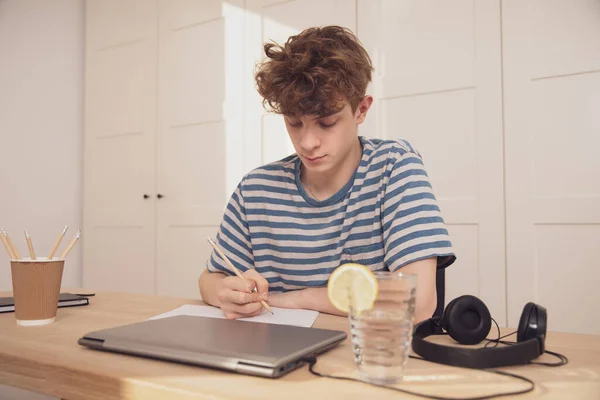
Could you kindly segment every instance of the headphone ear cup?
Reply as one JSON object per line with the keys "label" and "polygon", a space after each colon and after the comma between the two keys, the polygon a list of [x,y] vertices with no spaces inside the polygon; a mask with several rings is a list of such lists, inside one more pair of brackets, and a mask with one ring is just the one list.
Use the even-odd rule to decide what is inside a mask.
{"label": "headphone ear cup", "polygon": [[531,338],[529,329],[528,329],[530,322],[531,315],[534,309],[534,305],[531,301],[524,306],[519,322],[517,334],[517,342],[522,342]]}
{"label": "headphone ear cup", "polygon": [[545,308],[529,301],[524,307],[519,322],[517,334],[517,342],[523,342],[535,338],[545,339],[547,314]]}
{"label": "headphone ear cup", "polygon": [[455,341],[467,345],[476,344],[484,340],[489,333],[491,326],[491,316],[487,307],[481,300],[474,296],[469,295],[465,295],[457,298],[449,303],[445,310],[442,322],[442,326]]}
{"label": "headphone ear cup", "polygon": [[446,331],[448,331],[449,321],[449,316],[453,313],[452,311],[454,306],[457,302],[459,300],[465,296],[461,296],[456,298],[449,302],[444,311],[441,321],[442,328]]}

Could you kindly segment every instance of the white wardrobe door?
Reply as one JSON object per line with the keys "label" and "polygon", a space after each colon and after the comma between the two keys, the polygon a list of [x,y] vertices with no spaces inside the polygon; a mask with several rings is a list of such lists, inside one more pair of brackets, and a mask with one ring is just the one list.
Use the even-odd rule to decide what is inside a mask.
{"label": "white wardrobe door", "polygon": [[157,155],[157,192],[163,196],[157,203],[157,295],[199,297],[198,279],[212,251],[206,237],[215,237],[228,199],[242,176],[242,96],[241,73],[243,50],[243,24],[244,14],[243,1],[161,1],[159,11],[159,123]]}
{"label": "white wardrobe door", "polygon": [[86,5],[86,43],[84,185],[84,234],[82,238],[84,253],[82,276],[83,286],[95,289],[145,293],[154,293],[155,204],[152,197],[155,192],[154,183],[156,112],[156,2],[116,1],[88,1]]}
{"label": "white wardrobe door", "polygon": [[600,279],[600,160],[598,153],[600,141],[600,2],[592,0],[553,1],[539,0],[504,0],[502,4],[504,71],[508,256],[508,318],[511,325],[516,325],[526,302],[535,301],[548,309],[548,330],[600,334],[600,321],[596,318],[600,297],[597,286]]}
{"label": "white wardrobe door", "polygon": [[400,138],[408,140],[422,155],[459,260],[446,271],[446,303],[463,294],[472,294],[481,297],[500,326],[505,324],[505,260],[503,194],[500,46],[500,5],[498,0],[460,0],[449,2],[426,0],[358,0],[358,34],[372,56],[376,68],[372,90],[376,100],[361,131],[363,135],[393,139]]}

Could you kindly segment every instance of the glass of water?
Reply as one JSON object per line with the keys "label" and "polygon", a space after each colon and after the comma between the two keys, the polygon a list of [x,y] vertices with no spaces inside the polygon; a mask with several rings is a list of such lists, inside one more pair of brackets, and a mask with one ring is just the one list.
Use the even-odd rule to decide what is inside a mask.
{"label": "glass of water", "polygon": [[364,381],[379,385],[386,385],[396,383],[402,380],[411,346],[415,304],[416,276],[399,272],[385,272],[373,272],[378,282],[378,293],[372,308],[364,310],[358,310],[353,306],[352,291],[350,287],[350,305],[349,316],[354,357],[357,365],[359,377]]}

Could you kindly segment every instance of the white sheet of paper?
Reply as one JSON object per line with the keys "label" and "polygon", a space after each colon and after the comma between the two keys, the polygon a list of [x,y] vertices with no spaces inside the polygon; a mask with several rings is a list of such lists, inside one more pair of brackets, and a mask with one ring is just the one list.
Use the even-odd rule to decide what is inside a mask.
{"label": "white sheet of paper", "polygon": [[[256,322],[305,327],[311,327],[319,314],[317,311],[307,310],[288,309],[272,307],[274,315],[266,311],[257,316],[246,318],[240,318],[240,320]],[[149,318],[151,320],[181,315],[199,316],[203,317],[222,318],[226,318],[222,310],[218,308],[210,306],[194,305],[184,305],[165,313]]]}

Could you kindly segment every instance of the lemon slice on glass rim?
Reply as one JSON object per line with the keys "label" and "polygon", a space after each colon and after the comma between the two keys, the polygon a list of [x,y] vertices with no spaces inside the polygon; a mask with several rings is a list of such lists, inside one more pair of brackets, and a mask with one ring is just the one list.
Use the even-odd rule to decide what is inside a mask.
{"label": "lemon slice on glass rim", "polygon": [[364,265],[353,263],[340,265],[331,275],[327,287],[328,297],[333,306],[340,311],[349,313],[351,302],[354,310],[361,311],[371,309],[379,291],[377,280],[373,273]]}

